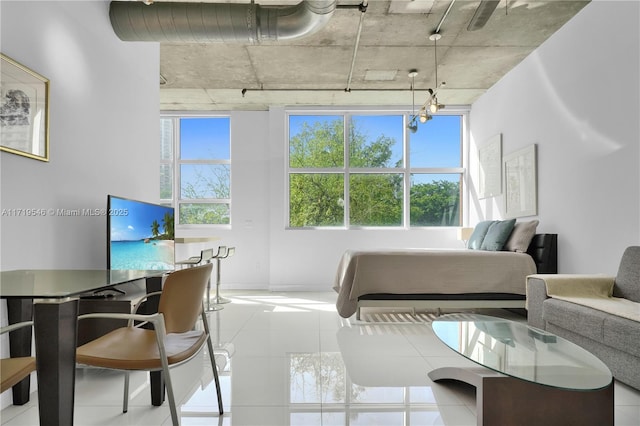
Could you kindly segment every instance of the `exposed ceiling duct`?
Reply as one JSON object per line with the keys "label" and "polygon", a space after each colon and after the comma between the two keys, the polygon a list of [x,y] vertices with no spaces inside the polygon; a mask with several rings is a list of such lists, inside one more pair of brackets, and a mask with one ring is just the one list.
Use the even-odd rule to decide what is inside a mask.
{"label": "exposed ceiling duct", "polygon": [[254,4],[159,2],[148,5],[141,2],[121,1],[110,2],[110,20],[115,33],[123,41],[191,42],[198,43],[231,43],[235,42],[256,44],[265,41],[291,40],[312,34],[326,25],[336,9],[337,0],[305,0],[294,6],[282,7],[265,7]]}

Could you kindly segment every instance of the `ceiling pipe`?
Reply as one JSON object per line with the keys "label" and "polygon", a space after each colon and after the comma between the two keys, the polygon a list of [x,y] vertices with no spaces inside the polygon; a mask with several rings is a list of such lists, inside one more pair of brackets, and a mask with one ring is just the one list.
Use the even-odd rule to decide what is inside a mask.
{"label": "ceiling pipe", "polygon": [[337,0],[305,0],[294,6],[282,7],[265,7],[253,4],[158,2],[147,5],[141,2],[121,1],[111,1],[109,15],[114,32],[122,41],[192,42],[199,43],[259,43],[263,41],[280,41],[296,39],[312,34],[326,25],[336,9]]}
{"label": "ceiling pipe", "polygon": [[356,39],[353,52],[352,57],[351,65],[345,90],[345,92],[349,92],[351,89],[351,84],[353,76],[353,73],[355,66],[356,57],[359,46],[363,24],[364,18],[368,5],[368,0],[365,0],[360,4],[359,9],[361,13],[357,31]]}

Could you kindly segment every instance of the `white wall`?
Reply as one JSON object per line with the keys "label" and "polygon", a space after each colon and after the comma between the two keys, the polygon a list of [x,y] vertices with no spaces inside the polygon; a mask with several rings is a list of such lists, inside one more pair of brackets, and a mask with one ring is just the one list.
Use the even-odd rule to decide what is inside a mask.
{"label": "white wall", "polygon": [[[640,114],[640,6],[638,2],[614,1],[593,1],[538,49],[495,85],[473,105],[471,115],[472,152],[497,133],[503,134],[503,154],[508,154],[532,143],[538,144],[538,207],[539,231],[559,234],[559,267],[561,272],[616,274],[621,253],[626,246],[640,244],[640,132],[638,121]],[[502,196],[479,202],[480,212],[475,220],[502,217]],[[476,166],[471,172],[473,177],[478,175]]]}
{"label": "white wall", "polygon": [[[50,79],[50,162],[43,162],[4,152],[0,153],[0,209],[39,208],[50,209],[105,208],[108,193],[152,201],[158,200],[159,138],[159,46],[155,43],[123,43],[115,36],[108,19],[108,1],[4,1],[0,3],[1,34],[0,45],[2,53]],[[0,219],[0,270],[28,268],[104,268],[106,264],[106,217],[15,217],[3,215]],[[10,391],[2,394],[2,407],[10,398]],[[0,317],[5,324],[4,301]],[[2,356],[8,350],[3,339]]]}

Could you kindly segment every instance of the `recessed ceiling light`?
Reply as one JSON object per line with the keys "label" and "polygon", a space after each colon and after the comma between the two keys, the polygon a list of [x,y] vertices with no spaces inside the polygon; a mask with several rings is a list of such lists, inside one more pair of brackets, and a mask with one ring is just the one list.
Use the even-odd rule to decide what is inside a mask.
{"label": "recessed ceiling light", "polygon": [[430,13],[433,6],[435,2],[434,0],[392,0],[390,3],[388,13],[392,14],[397,13],[397,14],[410,13]]}
{"label": "recessed ceiling light", "polygon": [[367,70],[365,74],[364,81],[391,81],[395,80],[395,77],[397,73],[397,70]]}

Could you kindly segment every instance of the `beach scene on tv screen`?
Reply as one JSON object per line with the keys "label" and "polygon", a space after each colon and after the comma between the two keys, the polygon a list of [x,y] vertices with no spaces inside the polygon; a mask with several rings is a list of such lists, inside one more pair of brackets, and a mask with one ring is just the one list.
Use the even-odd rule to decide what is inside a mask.
{"label": "beach scene on tv screen", "polygon": [[110,269],[170,270],[174,268],[174,213],[173,208],[112,197],[110,205]]}

